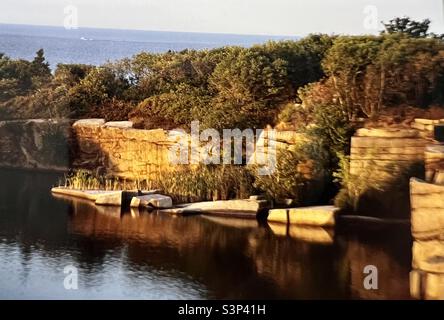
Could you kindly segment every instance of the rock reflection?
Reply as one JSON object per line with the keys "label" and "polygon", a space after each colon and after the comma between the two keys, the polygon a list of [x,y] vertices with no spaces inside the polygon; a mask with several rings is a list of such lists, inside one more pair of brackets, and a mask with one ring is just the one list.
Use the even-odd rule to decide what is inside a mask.
{"label": "rock reflection", "polygon": [[276,236],[280,236],[289,237],[295,239],[312,243],[332,245],[334,242],[334,229],[330,228],[313,227],[301,226],[289,225],[277,223],[269,223],[269,227]]}
{"label": "rock reflection", "polygon": [[[209,296],[215,298],[264,298],[268,297],[302,299],[348,298],[365,299],[398,299],[410,298],[408,262],[399,248],[409,244],[390,230],[382,232],[365,232],[358,237],[353,235],[342,235],[335,241],[334,230],[330,229],[289,226],[278,224],[260,225],[257,221],[204,216],[181,218],[162,213],[133,212],[121,214],[110,209],[98,209],[92,204],[75,202],[73,214],[69,224],[70,232],[91,238],[124,240],[127,244],[126,253],[127,265],[143,271],[148,267],[182,273],[203,282],[208,288]],[[366,290],[362,284],[365,276],[363,272],[365,265],[375,265],[379,272],[379,290]]]}

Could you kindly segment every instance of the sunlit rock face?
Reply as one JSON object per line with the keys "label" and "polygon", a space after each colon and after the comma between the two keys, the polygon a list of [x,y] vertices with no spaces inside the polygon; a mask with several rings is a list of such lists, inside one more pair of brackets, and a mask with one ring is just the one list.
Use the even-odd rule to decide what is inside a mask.
{"label": "sunlit rock face", "polygon": [[416,299],[439,300],[444,300],[444,274],[440,273],[430,273],[419,270],[413,270],[410,274],[410,288],[411,296]]}
{"label": "sunlit rock face", "polygon": [[71,156],[70,151],[70,137],[71,123],[67,120],[19,120],[17,121],[0,121],[0,166],[3,167],[33,169],[56,170],[65,170],[69,168]]}
{"label": "sunlit rock face", "polygon": [[428,241],[415,241],[413,245],[413,258],[412,265],[413,269],[410,274],[410,290],[412,298],[421,299],[444,300],[444,241],[432,240]]}
{"label": "sunlit rock face", "polygon": [[76,156],[73,162],[74,167],[96,170],[101,167],[108,175],[131,179],[139,179],[143,177],[157,176],[161,171],[169,170],[168,149],[171,144],[165,131],[161,129],[153,130],[143,130],[133,129],[126,123],[121,123],[111,124],[89,119],[88,121],[76,122],[73,126],[73,133],[76,143],[73,147]]}
{"label": "sunlit rock face", "polygon": [[351,140],[350,174],[356,185],[360,185],[360,181],[367,181],[366,185],[359,188],[359,195],[356,200],[357,206],[356,211],[362,214],[381,217],[400,218],[408,219],[410,213],[408,187],[408,179],[412,176],[424,176],[424,149],[429,142],[417,129],[393,129],[379,128],[369,129],[363,128],[358,130]]}
{"label": "sunlit rock face", "polygon": [[413,237],[417,240],[444,239],[444,186],[428,183],[418,179],[412,178],[410,182],[410,199],[412,209],[411,216],[412,231]]}
{"label": "sunlit rock face", "polygon": [[413,245],[413,259],[412,264],[414,269],[417,269],[432,273],[439,273],[444,275],[444,241],[436,240],[431,240],[427,241],[415,241]]}
{"label": "sunlit rock face", "polygon": [[[179,131],[158,129],[150,130],[133,129],[131,121],[121,121],[107,122],[103,119],[83,119],[75,121],[64,120],[36,119],[38,120],[0,121],[0,167],[7,167],[44,169],[55,170],[66,170],[70,168],[80,168],[93,170],[101,174],[133,180],[151,178],[160,179],[163,172],[179,170],[173,160],[180,161],[180,165],[188,165],[192,167],[194,163],[199,163],[206,150],[204,145],[197,141],[197,145],[192,145],[190,135]],[[281,150],[289,150],[302,141],[303,137],[295,132],[291,131],[280,131],[269,137],[256,137],[258,143],[255,147],[253,157],[274,157]],[[308,163],[296,168],[308,178],[312,178],[312,165]],[[181,151],[186,147],[185,160],[178,154],[177,159],[173,159],[172,146]]]}
{"label": "sunlit rock face", "polygon": [[431,144],[426,147],[425,154],[426,181],[432,183],[440,184],[443,185],[444,183],[444,144]]}
{"label": "sunlit rock face", "polygon": [[430,183],[412,178],[410,182],[410,193],[412,210],[411,215],[412,234],[414,238],[412,250],[412,271],[410,275],[410,289],[412,297],[419,299],[444,299],[444,186]]}
{"label": "sunlit rock face", "polygon": [[285,209],[276,209],[270,210],[267,219],[269,222],[299,225],[317,227],[333,227],[335,224],[335,218],[338,208],[331,206],[307,206],[309,207],[304,207]]}
{"label": "sunlit rock face", "polygon": [[74,123],[67,120],[39,120],[0,121],[0,167],[6,167],[53,170],[60,170],[64,171],[74,167],[94,170],[114,176],[130,179],[135,179],[157,175],[164,169],[169,170],[168,148],[173,143],[168,139],[167,132],[161,129],[155,130],[142,130],[132,129],[132,125],[129,121],[113,122],[106,122],[102,119],[87,119],[79,120]]}

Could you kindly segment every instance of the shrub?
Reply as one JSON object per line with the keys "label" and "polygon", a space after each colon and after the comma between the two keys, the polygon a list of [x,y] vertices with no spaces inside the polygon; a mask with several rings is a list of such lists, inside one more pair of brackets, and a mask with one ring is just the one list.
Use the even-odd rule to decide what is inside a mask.
{"label": "shrub", "polygon": [[323,173],[315,154],[306,146],[298,146],[298,148],[286,150],[279,150],[277,154],[276,168],[271,175],[255,175],[255,179],[254,186],[265,193],[270,199],[274,199],[278,203],[284,203],[287,199],[292,201],[295,205],[305,205],[318,202],[323,191],[322,189]]}
{"label": "shrub", "polygon": [[422,163],[389,163],[384,167],[379,166],[372,160],[367,161],[366,166],[362,168],[355,174],[350,173],[349,157],[341,157],[340,168],[335,174],[336,180],[341,184],[342,188],[335,198],[335,205],[341,208],[346,212],[357,213],[365,215],[388,218],[400,218],[407,219],[410,217],[409,184],[409,180],[411,176],[420,177],[424,177],[424,168]]}

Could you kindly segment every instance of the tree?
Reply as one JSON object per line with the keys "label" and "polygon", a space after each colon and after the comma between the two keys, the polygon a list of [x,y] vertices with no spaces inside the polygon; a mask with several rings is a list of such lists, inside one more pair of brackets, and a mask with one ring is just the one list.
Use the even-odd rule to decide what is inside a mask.
{"label": "tree", "polygon": [[[380,92],[384,90],[384,76],[378,73],[380,70],[373,70],[373,64],[378,58],[380,48],[383,40],[381,37],[369,36],[346,36],[337,38],[322,63],[325,72],[330,78],[334,88],[337,99],[337,104],[348,116],[351,120],[362,113],[369,117],[374,117],[382,107],[382,101],[379,100]],[[375,72],[382,76],[378,78]]]}
{"label": "tree", "polygon": [[13,60],[3,54],[0,60],[0,100],[6,100],[15,96],[20,95],[24,95],[32,89],[32,77],[31,62],[24,60]]}
{"label": "tree", "polygon": [[41,49],[36,52],[36,55],[30,66],[31,71],[32,83],[33,89],[41,88],[48,84],[51,77],[52,77],[48,62],[46,62],[44,55],[44,51],[45,50]]}
{"label": "tree", "polygon": [[94,67],[94,66],[90,65],[78,64],[58,64],[55,73],[54,78],[56,85],[64,85],[68,87],[76,86],[81,80],[85,78]]}
{"label": "tree", "polygon": [[294,98],[297,89],[311,82],[317,81],[324,76],[324,72],[322,68],[321,63],[326,53],[333,43],[334,37],[328,35],[318,34],[312,34],[298,41],[272,41],[257,47],[262,49],[264,54],[268,55],[274,59],[281,59],[285,61],[287,73],[290,98]]}
{"label": "tree", "polygon": [[258,48],[247,49],[235,47],[228,51],[225,57],[216,67],[209,80],[210,85],[214,88],[221,99],[235,101],[240,105],[250,103],[256,101],[263,101],[282,98],[280,97],[285,88],[286,74],[286,61],[280,58],[274,59],[262,53]]}
{"label": "tree", "polygon": [[44,51],[43,49],[39,49],[36,53],[36,55],[34,59],[31,63],[33,74],[34,76],[49,77],[51,74],[50,67],[49,69],[49,64],[46,60],[44,56]]}
{"label": "tree", "polygon": [[173,129],[179,127],[188,127],[194,119],[202,121],[205,114],[209,113],[210,97],[205,94],[205,90],[182,83],[175,90],[150,97],[141,102],[129,115],[130,119],[134,122],[136,126],[142,126],[146,128],[156,128],[161,127],[167,129]]}
{"label": "tree", "polygon": [[69,89],[69,94],[70,108],[75,116],[81,116],[88,113],[92,108],[108,101],[114,97],[118,98],[121,97],[122,93],[125,89],[127,84],[120,79],[116,78],[114,73],[110,69],[103,67],[95,67],[76,85]]}
{"label": "tree", "polygon": [[416,21],[408,17],[398,17],[391,20],[387,23],[383,23],[385,28],[382,34],[392,34],[399,33],[406,34],[412,37],[417,38],[425,38],[429,37],[434,38],[444,39],[444,34],[438,35],[428,32],[430,27],[431,22],[429,19],[425,19],[422,21]]}

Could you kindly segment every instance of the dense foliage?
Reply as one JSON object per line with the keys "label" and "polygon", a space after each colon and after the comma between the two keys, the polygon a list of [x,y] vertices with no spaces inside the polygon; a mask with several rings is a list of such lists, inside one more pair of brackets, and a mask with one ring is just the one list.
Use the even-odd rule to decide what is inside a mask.
{"label": "dense foliage", "polygon": [[0,56],[1,113],[3,118],[69,117],[77,118],[99,116],[112,120],[132,119],[139,127],[186,127],[193,120],[201,120],[202,127],[229,128],[262,127],[273,122],[281,105],[289,101],[295,101],[298,87],[319,80],[324,74],[320,64],[327,49],[331,46],[333,38],[322,35],[312,35],[300,41],[273,42],[248,48],[232,47],[201,51],[189,50],[160,54],[142,53],[133,57],[98,67],[85,65],[58,65],[52,76],[43,56],[43,50],[39,51],[34,61],[13,60],[3,55]]}
{"label": "dense foliage", "polygon": [[[442,103],[444,88],[444,45],[439,36],[428,32],[430,21],[417,22],[406,18],[396,18],[387,23],[380,36],[341,36],[311,35],[298,41],[271,42],[249,48],[227,47],[210,50],[188,50],[160,54],[142,53],[130,58],[97,67],[85,65],[58,65],[52,75],[42,49],[38,51],[33,61],[13,60],[0,53],[0,117],[5,118],[70,117],[74,118],[103,117],[109,120],[122,120],[130,118],[140,127],[187,127],[192,120],[201,120],[201,127],[226,128],[258,128],[281,120],[280,111],[286,113],[286,119],[295,119],[294,127],[301,126],[301,118],[309,122],[318,115],[317,109],[332,108],[337,116],[340,111],[349,122],[359,117],[377,117],[382,109],[403,105],[422,107]],[[294,103],[302,101],[306,111],[295,110]]]}

